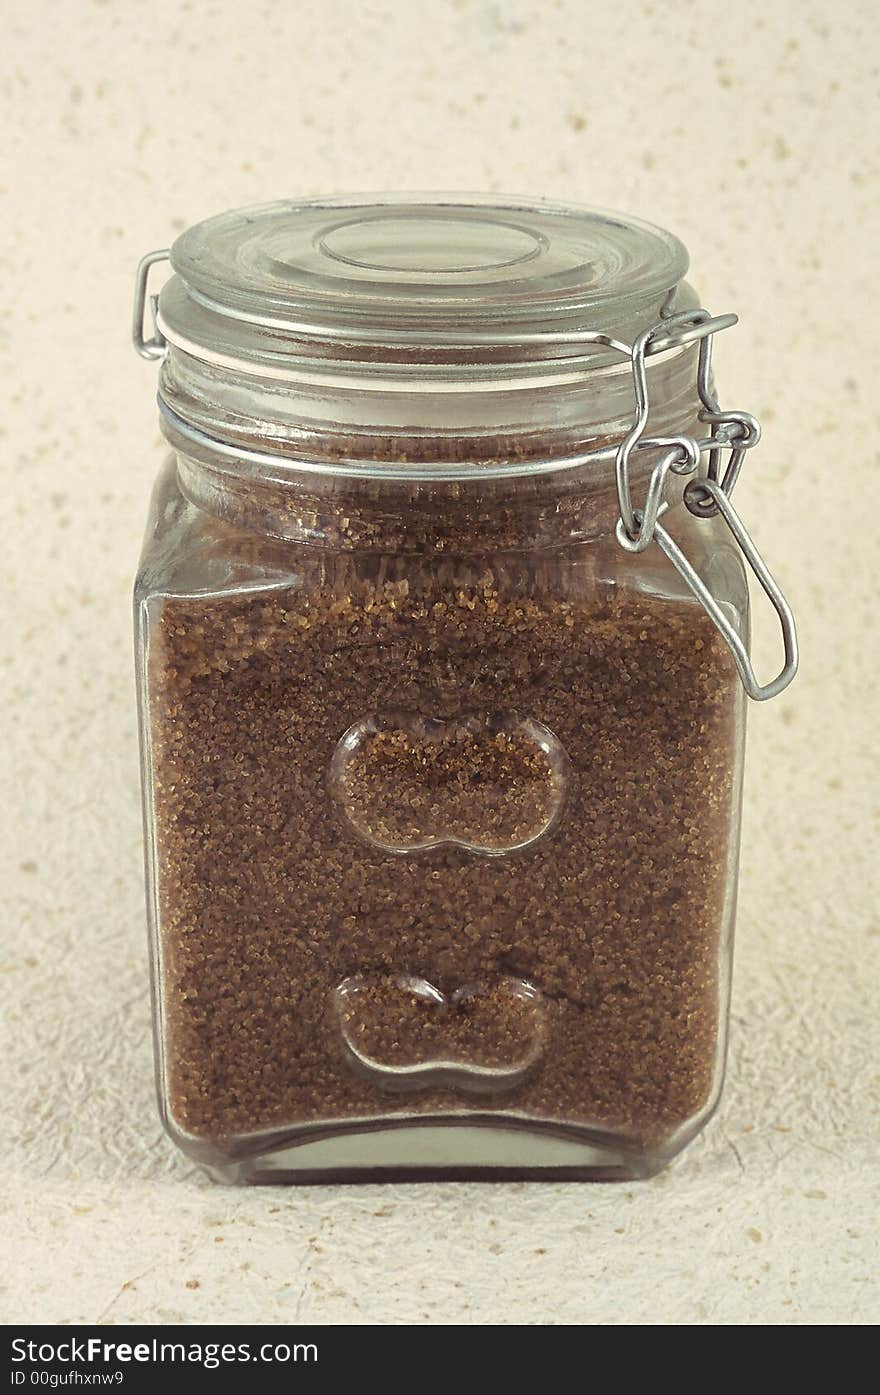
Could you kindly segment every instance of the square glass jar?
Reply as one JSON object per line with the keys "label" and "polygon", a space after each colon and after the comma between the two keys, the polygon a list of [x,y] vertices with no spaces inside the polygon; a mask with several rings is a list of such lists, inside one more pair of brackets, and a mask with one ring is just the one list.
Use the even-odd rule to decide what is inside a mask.
{"label": "square glass jar", "polygon": [[[243,1181],[444,1177],[632,1177],[653,1173],[700,1129],[717,1102],[723,1074],[737,865],[745,697],[729,639],[748,645],[748,590],[736,538],[707,493],[688,506],[687,474],[701,478],[708,384],[695,298],[682,280],[688,259],[678,240],[648,225],[591,210],[457,199],[300,201],[220,216],[181,235],[142,353],[162,359],[159,408],[171,451],[157,483],[135,595],[158,1080],[163,1119],[179,1146],[224,1178]],[[646,402],[638,440],[621,467],[621,444],[633,430],[635,360],[620,350],[657,325],[640,362]],[[654,489],[660,506],[668,548],[640,544]],[[677,548],[714,604],[713,617],[673,556]]]}

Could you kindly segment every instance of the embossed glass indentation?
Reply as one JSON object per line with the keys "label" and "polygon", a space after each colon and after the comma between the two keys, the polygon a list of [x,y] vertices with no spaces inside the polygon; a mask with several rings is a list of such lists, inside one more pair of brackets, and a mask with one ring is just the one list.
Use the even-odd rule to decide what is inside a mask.
{"label": "embossed glass indentation", "polygon": [[334,1008],[346,1055],[353,1068],[387,1090],[400,1091],[431,1087],[459,1088],[473,1092],[495,1092],[515,1087],[540,1060],[546,1037],[546,1006],[540,992],[526,980],[504,975],[464,985],[448,995],[423,978],[403,974],[350,977],[334,990]]}
{"label": "embossed glass indentation", "polygon": [[402,713],[371,715],[352,725],[336,745],[329,772],[330,789],[352,829],[363,839],[388,852],[409,853],[451,844],[487,857],[507,854],[529,846],[549,830],[559,817],[565,798],[570,766],[564,748],[549,728],[536,720],[508,711],[442,720]]}

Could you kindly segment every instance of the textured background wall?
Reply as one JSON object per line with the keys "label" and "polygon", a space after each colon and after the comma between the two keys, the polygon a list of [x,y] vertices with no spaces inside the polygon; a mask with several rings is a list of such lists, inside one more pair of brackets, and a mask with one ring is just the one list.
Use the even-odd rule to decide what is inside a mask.
{"label": "textured background wall", "polygon": [[[876,492],[875,301],[868,259],[877,232],[876,93],[880,47],[870,2],[626,0],[378,0],[243,4],[236,0],[63,0],[54,7],[2,0],[2,238],[0,280],[5,545],[2,551],[4,778],[0,839],[3,912],[4,1232],[12,1243],[2,1314],[6,1320],[702,1323],[876,1321],[877,1005],[877,937],[871,938],[871,681],[875,583],[869,536]],[[743,317],[718,345],[723,400],[756,411],[766,430],[737,498],[799,614],[804,666],[795,688],[752,715],[731,1069],[722,1110],[705,1134],[661,1179],[633,1187],[510,1186],[235,1192],[208,1185],[162,1138],[152,1099],[128,594],[159,445],[153,402],[155,371],[128,350],[129,301],[136,258],[211,211],[283,195],[391,187],[531,192],[625,209],[674,228],[688,244],[705,304]],[[760,608],[756,654],[764,674],[776,660],[777,636]]]}

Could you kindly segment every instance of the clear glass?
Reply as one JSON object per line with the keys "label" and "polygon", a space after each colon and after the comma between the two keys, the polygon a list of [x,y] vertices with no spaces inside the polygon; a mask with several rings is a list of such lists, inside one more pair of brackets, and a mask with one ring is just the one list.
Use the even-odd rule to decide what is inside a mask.
{"label": "clear glass", "polygon": [[[390,487],[333,489],[319,540],[313,519],[309,541],[269,536],[248,481],[241,486],[231,522],[191,502],[180,489],[209,472],[170,459],[159,481],[137,591],[159,1085],[164,1120],[180,1147],[228,1179],[265,1180],[436,1175],[646,1176],[677,1151],[712,1113],[722,1079],[733,917],[743,726],[742,690],[723,642],[660,553],[627,555],[606,530],[595,537],[571,500],[567,537],[546,541],[547,506],[558,529],[558,482],[508,481],[487,531],[480,506],[430,485],[404,503]],[[679,508],[673,526],[714,590],[745,623],[746,587],[738,559],[718,532]],[[428,520],[445,547],[426,548]]]}
{"label": "clear glass", "polygon": [[[725,643],[657,546],[633,556],[615,541],[614,448],[633,418],[630,368],[575,333],[590,324],[630,336],[661,313],[695,304],[680,243],[644,225],[547,207],[353,202],[267,208],[213,220],[179,240],[157,319],[170,344],[159,382],[164,431],[173,449],[157,482],[135,594],[157,1075],[163,1120],[178,1145],[226,1181],[296,1181],[439,1177],[618,1178],[650,1175],[692,1138],[716,1106],[723,1075],[735,899],[744,722],[743,691]],[[741,564],[722,524],[693,517],[681,502],[682,479],[671,476],[665,524],[747,638],[749,597]],[[652,435],[700,431],[695,346],[661,353],[649,362]],[[633,459],[632,496],[641,500],[655,458],[646,449]]]}

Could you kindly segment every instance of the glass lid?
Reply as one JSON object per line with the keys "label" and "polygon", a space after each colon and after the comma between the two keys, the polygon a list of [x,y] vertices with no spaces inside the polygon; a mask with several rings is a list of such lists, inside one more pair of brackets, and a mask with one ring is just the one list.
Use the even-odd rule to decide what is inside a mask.
{"label": "glass lid", "polygon": [[586,353],[577,332],[598,331],[626,338],[661,316],[689,266],[686,249],[675,236],[639,220],[588,208],[480,196],[412,194],[284,201],[221,214],[185,230],[171,249],[173,276],[160,295],[158,324],[170,343],[201,358],[252,360],[312,357],[440,362],[465,351],[474,358],[550,360]]}

